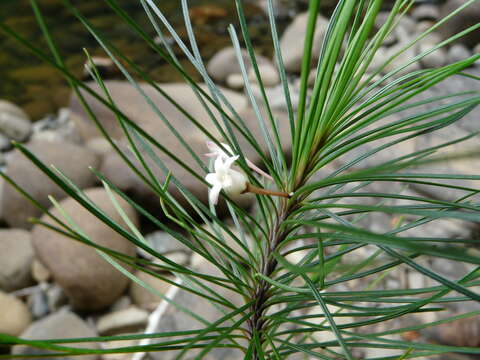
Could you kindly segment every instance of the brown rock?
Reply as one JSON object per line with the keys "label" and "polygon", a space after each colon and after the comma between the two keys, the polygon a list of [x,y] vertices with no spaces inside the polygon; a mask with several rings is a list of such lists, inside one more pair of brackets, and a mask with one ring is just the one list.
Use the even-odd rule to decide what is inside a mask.
{"label": "brown rock", "polygon": [[[442,35],[444,39],[446,39],[480,22],[480,2],[474,1],[473,3],[459,13],[454,16],[448,21],[440,26],[438,30]],[[441,15],[440,18],[450,15],[454,11],[467,2],[464,0],[450,0],[444,3],[440,10]],[[478,29],[459,38],[457,41],[465,44],[471,48],[473,48],[479,41]]]}
{"label": "brown rock", "polygon": [[480,347],[480,321],[477,315],[477,317],[465,318],[442,324],[432,328],[426,329],[425,334],[430,341],[438,344],[461,347]]}
{"label": "brown rock", "polygon": [[[177,157],[183,161],[197,174],[203,177],[206,173],[185,149],[162,121],[149,106],[138,92],[128,83],[117,81],[106,82],[113,99],[123,112],[150,134]],[[152,191],[125,163],[115,152],[111,151],[105,155],[100,171],[124,191],[128,191],[138,203],[152,211],[160,211],[158,198],[152,195]],[[207,137],[193,126],[191,122],[153,88],[147,85],[142,85],[142,89],[148,94],[164,115],[203,161],[207,162],[207,158],[202,155],[209,151],[205,144]],[[162,84],[162,89],[172,96],[176,101],[209,131],[219,139],[218,133],[207,113],[188,86],[184,84]],[[203,202],[207,202],[208,191],[206,185],[161,151],[154,147],[154,151],[182,184]],[[110,135],[118,139],[122,139],[123,135],[115,117],[107,108],[91,98],[87,96],[87,100]],[[97,131],[90,123],[80,109],[77,99],[72,98],[71,108],[78,114],[78,127],[86,140],[98,136]],[[240,111],[246,107],[246,101],[244,96],[225,89],[224,94],[229,100],[234,108]],[[156,162],[144,153],[145,160],[149,165],[160,183],[164,181],[165,175]],[[169,190],[183,205],[187,205],[183,196],[177,188],[171,183]],[[142,168],[130,151],[126,150],[126,140],[121,140],[120,144],[132,162]],[[246,196],[240,196],[239,200],[242,205],[248,205],[250,202]]]}
{"label": "brown rock", "polygon": [[[97,167],[99,162],[94,152],[76,145],[65,143],[33,142],[26,147],[47,166],[53,164],[64,173],[80,188],[85,188],[93,185],[96,181],[94,175],[89,171],[88,166]],[[46,207],[51,206],[47,196],[51,195],[58,200],[65,197],[65,193],[18,150],[15,150],[9,161],[6,172],[15,182],[42,205]],[[5,185],[3,189],[3,207],[4,219],[11,227],[30,228],[29,218],[38,216],[42,213],[36,207],[12,186]]]}
{"label": "brown rock", "polygon": [[[51,272],[54,279],[64,290],[75,308],[82,310],[96,310],[104,308],[112,304],[122,293],[128,284],[128,279],[100,256],[94,249],[83,244],[64,237],[41,226],[36,225],[32,232],[34,248],[39,258]],[[108,248],[131,256],[135,255],[135,246],[92,215],[73,199],[69,198],[61,201],[61,206],[73,219],[77,225],[93,242]],[[124,224],[103,188],[93,188],[85,191],[85,194],[115,222]],[[134,224],[138,222],[134,209],[123,200],[118,198],[118,202]],[[61,216],[56,208],[52,208],[51,212],[56,216]],[[41,219],[49,223],[53,222],[45,216]]]}
{"label": "brown rock", "polygon": [[[162,300],[162,298],[151,292],[142,286],[136,283],[137,282],[132,282],[130,288],[130,295],[134,303],[140,307],[150,310],[153,310]],[[157,291],[162,294],[166,294],[171,285],[170,283],[141,271],[137,271],[135,274],[138,278]],[[170,275],[171,280],[173,280]]]}
{"label": "brown rock", "polygon": [[[143,96],[129,82],[112,80],[104,82],[114,102],[127,117],[146,130],[156,139],[162,142],[167,141],[166,145],[174,144],[178,148],[179,144],[160,118],[145,100]],[[195,141],[204,143],[206,137],[194,128],[191,122],[154,88],[146,83],[141,83],[140,87],[164,115],[185,138],[187,142]],[[189,86],[183,83],[170,83],[166,84],[160,84],[160,88],[170,96],[199,122],[215,135],[219,134],[207,113]],[[115,115],[111,110],[87,93],[83,92],[85,99],[109,134],[112,138],[122,139],[124,135]],[[85,113],[78,98],[74,95],[69,103],[73,114],[77,115],[75,121],[81,133],[86,141],[101,135],[95,126]],[[242,95],[226,89],[220,89],[238,112],[246,107],[246,98]],[[98,86],[93,81],[86,84],[97,92],[102,93]],[[205,85],[201,85],[202,89],[207,89]],[[219,118],[219,114],[215,111],[216,117]]]}

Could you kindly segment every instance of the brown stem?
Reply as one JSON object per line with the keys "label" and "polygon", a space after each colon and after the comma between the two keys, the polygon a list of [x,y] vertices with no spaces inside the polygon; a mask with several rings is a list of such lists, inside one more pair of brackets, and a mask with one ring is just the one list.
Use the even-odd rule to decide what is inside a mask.
{"label": "brown stem", "polygon": [[[269,294],[270,284],[264,280],[260,280],[257,284],[254,293],[255,302],[251,305],[252,316],[247,322],[249,327],[249,331],[252,337],[255,330],[258,335],[261,343],[265,341],[264,335],[263,335],[265,320],[264,316],[267,309],[266,304]],[[283,241],[287,235],[286,231],[281,229],[281,225],[288,216],[288,210],[287,205],[285,202],[281,211],[277,219],[276,219],[268,236],[268,243],[269,245],[265,255],[264,255],[260,271],[264,275],[268,277],[274,272],[277,265],[276,259],[271,255]],[[253,352],[253,359],[258,360],[258,355],[256,349]]]}
{"label": "brown stem", "polygon": [[292,195],[284,192],[276,191],[257,187],[247,182],[247,186],[243,193],[253,193],[263,195],[277,196],[286,198],[290,198],[291,196]]}

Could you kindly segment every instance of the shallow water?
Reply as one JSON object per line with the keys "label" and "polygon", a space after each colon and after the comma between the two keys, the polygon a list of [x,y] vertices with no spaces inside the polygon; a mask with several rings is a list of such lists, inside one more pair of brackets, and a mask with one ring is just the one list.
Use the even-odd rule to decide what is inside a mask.
{"label": "shallow water", "polygon": [[[58,108],[67,105],[70,91],[63,77],[52,67],[39,60],[16,41],[0,32],[0,98],[7,99],[21,106],[36,120],[49,113],[54,113]],[[118,17],[105,1],[97,0],[72,0],[72,2],[85,17],[116,47],[137,64],[155,80],[161,82],[176,81],[181,79],[160,56],[148,47],[145,42],[132,32],[122,19]],[[85,28],[59,0],[37,0],[40,6],[52,35],[69,69],[81,78],[85,56],[81,48],[87,48],[91,55],[106,56],[103,50]],[[194,28],[203,57],[209,58],[217,51],[230,43],[226,27],[231,23],[235,23],[236,15],[233,0],[189,0]],[[29,4],[29,0],[0,0],[0,19],[43,50],[48,52],[47,47]],[[247,19],[252,33],[252,37],[260,53],[268,55],[271,50],[271,45],[268,36],[268,26],[261,11],[252,4],[246,4]],[[187,39],[182,19],[180,0],[162,0],[156,2],[185,41]],[[155,32],[138,0],[117,0],[117,2],[149,35],[154,36]],[[187,60],[177,50],[181,63],[196,76]]]}

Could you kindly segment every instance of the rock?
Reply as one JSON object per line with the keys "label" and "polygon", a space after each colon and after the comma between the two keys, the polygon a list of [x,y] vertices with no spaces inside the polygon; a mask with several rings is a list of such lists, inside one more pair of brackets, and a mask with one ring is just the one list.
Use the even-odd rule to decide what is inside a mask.
{"label": "rock", "polygon": [[[67,311],[61,311],[48,316],[40,320],[36,321],[23,332],[20,337],[24,339],[32,340],[53,339],[96,337],[97,335],[94,330],[89,327],[85,322],[76,315]],[[35,348],[22,345],[17,345],[12,349],[12,354],[17,355],[36,355],[53,354],[56,353],[49,350]],[[71,357],[55,357],[55,359],[64,360],[70,360],[74,359],[85,360],[97,360],[98,356],[96,354]],[[62,344],[65,346],[80,348],[98,349],[100,347],[95,343],[73,343],[71,344]]]}
{"label": "rock", "polygon": [[33,133],[31,139],[33,141],[62,142],[68,142],[78,144],[82,143],[80,135],[72,118],[71,111],[67,108],[61,108],[59,111],[57,116],[48,116],[45,118],[36,122],[33,126]]}
{"label": "rock", "polygon": [[0,233],[0,289],[7,291],[11,291],[26,287],[33,283],[30,271],[31,264],[34,256],[31,240],[30,233],[24,230],[18,229],[2,229]]}
{"label": "rock", "polygon": [[85,78],[89,78],[91,73],[95,73],[94,67],[99,74],[101,78],[105,80],[105,79],[110,78],[117,75],[122,73],[120,71],[111,58],[105,57],[93,56],[95,57],[91,57],[91,62],[87,60],[84,65],[83,74]]}
{"label": "rock", "polygon": [[[234,74],[241,74],[241,69],[237,57],[235,49],[232,47],[226,47],[215,54],[209,61],[207,65],[207,70],[210,75],[214,81],[219,82],[225,82],[228,76]],[[242,58],[244,63],[248,65],[249,61],[248,53],[246,50],[242,50]]]}
{"label": "rock", "polygon": [[[209,302],[184,290],[179,290],[174,297],[173,301],[206,320],[213,323],[224,315],[219,307],[214,306]],[[170,304],[161,318],[155,331],[156,332],[179,331],[189,329],[196,329],[203,328],[205,325],[192,317],[176,308],[173,304]],[[196,270],[204,274],[215,276],[222,276],[217,269],[213,265],[197,255],[194,255],[193,263]],[[235,360],[244,358],[243,354],[236,350],[230,349],[215,349],[209,355],[211,359],[230,359]],[[242,301],[238,295],[231,292],[223,288],[208,283],[207,286],[217,293],[229,300],[235,306],[242,306]],[[170,360],[175,358],[180,353],[176,351],[167,351],[163,352],[152,352],[148,355],[154,360]],[[189,358],[198,353],[194,350],[189,350]],[[162,341],[168,341],[165,337]]]}
{"label": "rock", "polygon": [[175,252],[168,255],[167,256],[168,259],[177,264],[184,266],[188,264],[190,259],[190,256],[187,254],[183,252]]}
{"label": "rock", "polygon": [[55,312],[59,310],[60,308],[68,303],[68,299],[65,293],[61,287],[56,284],[54,284],[48,288],[46,292],[47,301],[49,309],[51,312]]}
{"label": "rock", "polygon": [[419,6],[418,6],[413,10],[411,14],[412,18],[416,20],[416,21],[427,20],[431,20],[435,21],[439,19],[440,17],[440,10],[438,6],[431,4],[424,4]]}
{"label": "rock", "polygon": [[395,29],[396,32],[401,34],[404,33],[411,36],[415,33],[415,29],[416,21],[411,17],[407,15],[403,15],[399,20],[397,27]]}
{"label": "rock", "polygon": [[226,86],[234,90],[239,90],[243,89],[245,84],[242,75],[240,74],[234,73],[236,74],[230,74],[226,79]]}
{"label": "rock", "polygon": [[465,45],[459,43],[457,44],[452,45],[448,51],[447,58],[447,63],[452,63],[461,61],[466,59],[473,55],[472,54],[471,52]]}
{"label": "rock", "polygon": [[[368,72],[372,73],[376,71],[380,66],[383,66],[384,62],[403,48],[408,40],[403,37],[398,43],[393,46],[389,47],[381,47],[379,48],[368,69]],[[388,64],[384,67],[381,73],[385,74],[390,72],[395,71],[410,62],[412,58],[416,56],[415,49],[409,48],[401,53]],[[408,73],[419,69],[420,67],[419,62],[415,62],[402,69],[393,76],[397,78]]]}
{"label": "rock", "polygon": [[[270,105],[271,109],[276,111],[277,114],[282,113],[280,114],[287,115],[287,105],[284,93],[283,85],[278,85],[270,88],[265,88],[265,93]],[[299,100],[299,89],[295,83],[290,85],[290,98],[293,109],[296,110],[298,106]],[[263,104],[264,101],[262,91],[258,85],[254,84],[252,87],[252,91],[258,105]],[[252,109],[248,108],[245,112],[247,112]],[[267,119],[266,114],[265,112],[264,118]],[[279,117],[284,118],[285,116],[280,115]],[[270,121],[266,119],[267,123]]]}
{"label": "rock", "polygon": [[[388,47],[393,45],[397,43],[405,33],[408,37],[412,36],[415,31],[415,22],[410,16],[405,15],[397,19],[398,23],[386,37],[384,40],[383,45]],[[382,11],[377,16],[375,20],[375,27],[378,31],[385,23],[390,15],[390,12]]]}
{"label": "rock", "polygon": [[24,141],[30,136],[31,130],[31,125],[30,120],[27,114],[21,109],[12,103],[4,100],[0,100],[0,132],[6,136],[10,139],[18,141]]}
{"label": "rock", "polygon": [[[285,30],[280,40],[280,46],[286,71],[296,73],[300,72],[302,59],[304,51],[304,41],[308,19],[308,12],[297,15],[293,21]],[[312,58],[312,66],[314,66],[318,60],[318,56],[322,42],[324,36],[328,25],[328,20],[322,16],[320,14],[317,19],[317,23],[313,41]]]}
{"label": "rock", "polygon": [[144,329],[148,321],[148,313],[144,310],[138,308],[134,306],[128,307],[130,308],[109,313],[100,317],[97,324],[97,330],[100,335],[112,335],[124,333],[131,333]]}
{"label": "rock", "polygon": [[12,144],[9,138],[6,136],[0,133],[0,151],[6,151],[12,148]]}
{"label": "rock", "polygon": [[34,280],[38,283],[48,282],[51,277],[51,273],[50,272],[41,262],[36,259],[34,259],[32,263],[31,269],[31,273]]}
{"label": "rock", "polygon": [[[32,237],[35,250],[39,258],[51,272],[54,279],[62,287],[69,298],[71,303],[76,309],[89,311],[102,309],[112,304],[122,293],[128,284],[128,279],[100,256],[96,250],[81,243],[74,241],[36,224],[32,232]],[[135,246],[99,220],[70,197],[61,201],[60,205],[72,218],[80,229],[88,236],[90,240],[100,245],[130,256],[135,256]],[[124,224],[107,194],[103,188],[94,188],[85,190],[85,195],[98,206],[114,221],[120,224]],[[122,199],[118,198],[118,202],[133,223],[139,225],[134,209]],[[56,216],[61,216],[56,208],[51,208],[50,212]],[[52,220],[44,215],[41,220],[51,224]]]}
{"label": "rock", "polygon": [[[140,307],[151,311],[155,309],[156,307],[163,299],[135,282],[132,282],[130,288],[130,295],[134,303],[135,304]],[[138,270],[135,274],[139,279],[160,293],[165,295],[170,287],[171,284],[159,278],[153,276],[147,273]],[[167,277],[173,281],[173,276],[167,276]]]}
{"label": "rock", "polygon": [[[446,160],[431,165],[419,167],[414,170],[417,172],[422,172],[465,175],[476,174],[480,171],[477,160],[473,158],[466,158],[464,159],[456,159]],[[418,184],[411,187],[424,194],[427,194],[432,197],[438,199],[453,201],[466,194],[465,191],[448,188],[443,188]],[[429,136],[424,136],[423,139],[417,139],[418,143],[418,149],[441,144],[458,138],[451,127],[449,136],[447,131]],[[469,150],[476,149],[479,139],[478,134],[476,137],[464,142],[450,146],[438,152],[438,156],[447,155],[461,154]],[[461,181],[447,180],[439,180],[438,183],[445,183],[453,185],[477,188],[480,184],[480,180],[465,180]]]}
{"label": "rock", "polygon": [[[426,91],[416,95],[416,99],[411,102],[419,102],[436,97],[440,97],[462,92],[469,90],[480,91],[480,85],[479,81],[463,76],[455,75],[450,77],[446,80],[435,85]],[[466,134],[463,130],[470,133],[478,131],[478,115],[476,109],[465,115],[462,119],[456,122],[454,126],[450,126],[442,130],[444,133],[443,138],[452,140],[452,136],[455,138],[460,137]],[[445,105],[452,103],[452,99],[444,99],[439,101],[427,103],[421,109],[415,108],[402,112],[400,116],[407,117],[417,114],[421,111],[433,110]],[[465,72],[474,76],[480,76],[480,68],[475,67],[465,70]],[[477,163],[472,161],[473,165]]]}
{"label": "rock", "polygon": [[[170,134],[168,129],[164,126],[161,120],[145,101],[142,95],[126,81],[106,81],[105,83],[114,101],[125,115],[149,132],[158,140],[165,140],[165,134]],[[199,101],[194,100],[195,96],[189,85],[182,83],[167,83],[161,85],[161,89],[174,99],[188,112],[210,130],[215,130],[207,113]],[[165,117],[170,120],[175,119],[175,126],[188,126],[188,132],[192,133],[188,139],[192,141],[200,136],[203,142],[204,136],[192,130],[191,122],[186,118],[154,88],[147,84],[141,82],[140,87],[152,100],[162,112]],[[97,115],[102,124],[111,136],[116,139],[121,139],[125,136],[114,114],[108,109],[85,92],[83,92],[88,104]],[[70,104],[73,114],[79,115],[74,118],[82,136],[87,141],[101,135],[86,115],[81,104],[76,96],[72,96]],[[228,100],[238,112],[247,106],[247,101],[243,95],[224,89],[220,88]],[[101,91],[95,83],[86,83],[95,91]],[[208,92],[208,88],[200,83],[200,87]],[[212,108],[214,114],[218,115],[216,111]]]}
{"label": "rock", "polygon": [[189,15],[193,24],[198,25],[204,25],[211,22],[221,19],[225,18],[228,14],[227,10],[219,6],[213,5],[197,5],[199,6],[194,6],[189,9]]}
{"label": "rock", "polygon": [[[443,66],[447,63],[447,52],[444,47],[441,47],[432,52],[420,59],[421,64],[426,68],[437,68]],[[435,33],[431,33],[423,39],[418,42],[416,47],[417,49],[417,55],[427,52],[434,48],[437,44],[441,42],[440,36]]]}
{"label": "rock", "polygon": [[428,328],[423,331],[429,341],[439,344],[460,347],[480,347],[480,322],[478,316],[474,316],[469,318],[465,318],[442,324],[434,327]]}
{"label": "rock", "polygon": [[35,291],[28,296],[28,300],[27,302],[32,314],[34,319],[39,319],[45,317],[50,311],[48,300],[46,293],[43,289],[38,288],[37,291]]}
{"label": "rock", "polygon": [[[122,111],[168,149],[174,150],[175,155],[187,164],[196,173],[202,176],[206,173],[191,156],[183,146],[145,102],[142,96],[128,83],[116,81],[107,81],[106,83],[114,102],[118,104]],[[123,191],[129,192],[133,199],[150,211],[161,212],[158,198],[146,184],[134,174],[116,152],[112,151],[105,155],[100,171]],[[203,156],[208,150],[205,144],[207,137],[193,127],[190,121],[167,101],[154,88],[142,84],[142,88],[168,119],[173,122],[176,129],[199,157],[207,163],[207,158]],[[185,84],[162,84],[162,89],[168,93],[214,136],[220,138],[217,130],[201,104],[196,98],[189,86]],[[181,166],[161,151],[155,148],[154,152],[165,164],[176,178],[201,201],[207,203],[207,196],[208,192],[205,184],[194,177]],[[102,122],[109,133],[115,138],[120,139],[124,138],[114,115],[103,106],[89,96],[85,96],[87,101]],[[246,108],[246,98],[242,95],[225,89],[221,89],[223,93],[237,111],[241,111]],[[97,136],[96,130],[82,112],[79,119],[79,126],[86,141]],[[144,152],[145,160],[149,165],[160,183],[165,179],[165,174],[154,160]],[[189,207],[188,203],[178,189],[171,183],[169,190],[174,197],[184,206]],[[126,152],[126,156],[142,170],[141,165],[128,149],[125,140],[119,140],[119,144]],[[247,145],[245,140],[239,137],[240,145],[247,155],[254,154],[253,150]],[[72,99],[72,108],[74,112],[81,112],[77,99]],[[251,201],[245,201],[246,197],[242,195],[238,197],[239,205],[248,206]],[[225,211],[223,205],[219,205],[219,215]],[[221,119],[215,110],[213,111],[217,119]],[[258,157],[253,156],[252,161],[258,161]],[[99,91],[93,84],[94,90]]]}
{"label": "rock", "polygon": [[[392,33],[399,29],[409,35],[412,35],[415,31],[415,25],[416,21],[411,17],[407,15],[405,15],[396,18],[395,21],[399,21],[396,27],[394,27]],[[378,31],[386,22],[390,15],[390,11],[382,11],[378,13],[378,14],[375,20],[375,27]]]}
{"label": "rock", "polygon": [[[420,35],[421,34],[427,31],[436,24],[435,23],[435,22],[427,20],[423,20],[416,23],[415,30],[416,34]],[[436,34],[436,32],[432,32],[431,34]]]}
{"label": "rock", "polygon": [[102,156],[106,154],[111,151],[112,151],[112,147],[108,141],[108,140],[102,137],[96,137],[89,140],[85,143],[85,146],[89,149],[90,149],[100,156]]}
{"label": "rock", "polygon": [[[420,60],[421,64],[426,68],[438,68],[444,66],[447,62],[447,53],[444,48],[440,48],[425,56]],[[422,54],[422,53],[430,51],[435,45],[434,44],[420,43],[417,48],[418,50],[418,54]]]}
{"label": "rock", "polygon": [[[241,68],[236,54],[236,50],[232,47],[226,47],[213,56],[207,64],[207,70],[213,80],[220,83],[224,83],[231,74],[241,74]],[[256,61],[259,68],[264,65],[266,71],[271,72],[266,75],[271,77],[267,80],[269,80],[273,77],[272,72],[276,73],[276,70],[273,66],[268,58],[255,54]],[[248,52],[244,49],[242,49],[242,57],[247,73],[252,67],[252,66]]]}
{"label": "rock", "polygon": [[[336,340],[335,334],[331,331],[325,330],[327,331],[319,331],[312,333],[312,335],[316,341],[323,342]],[[352,317],[341,316],[341,317],[337,316],[334,318],[337,325],[342,325],[356,322],[354,321],[356,320]],[[320,306],[314,306],[309,309],[307,313],[313,315],[324,314],[324,312]],[[327,306],[330,314],[335,314],[340,311],[340,308],[336,306],[328,304]],[[312,319],[313,323],[322,324],[325,319],[324,317],[318,317]]]}
{"label": "rock", "polygon": [[[478,43],[478,44],[474,46],[473,51],[474,54],[479,54],[480,52],[480,43]],[[476,64],[479,64],[479,61],[477,60]]]}
{"label": "rock", "polygon": [[[279,74],[275,68],[272,64],[263,64],[258,66],[259,73],[260,73],[263,84],[266,87],[271,87],[279,84],[280,80]],[[257,83],[257,79],[255,71],[253,67],[249,71],[248,75],[251,82],[253,83]]]}
{"label": "rock", "polygon": [[[476,25],[480,22],[480,2],[474,1],[473,3],[443,24],[438,29],[443,38],[446,39],[470,27]],[[449,15],[461,6],[465,4],[466,0],[450,0],[441,5],[440,12],[441,18],[445,17]],[[478,42],[478,29],[459,38],[457,41],[466,45],[470,48],[473,48]]]}
{"label": "rock", "polygon": [[431,264],[432,270],[441,275],[448,278],[448,279],[453,280],[460,278],[464,276],[468,273],[468,269],[466,265],[461,262],[451,261],[447,259],[441,258],[431,258]]}
{"label": "rock", "polygon": [[[115,340],[117,341],[106,342],[102,343],[102,348],[106,350],[127,347],[137,346],[140,340]],[[109,354],[102,354],[102,360],[132,360],[132,353],[113,353]]]}
{"label": "rock", "polygon": [[[65,143],[33,142],[26,147],[47,166],[53,164],[59,169],[81,189],[91,186],[96,182],[94,175],[87,167],[91,166],[96,168],[99,162],[97,157],[92,151],[73,144]],[[17,149],[12,154],[5,173],[12,178],[22,188],[43,206],[50,207],[49,194],[58,200],[65,197],[65,193]],[[32,217],[37,217],[42,213],[11,185],[5,185],[3,191],[3,209],[9,209],[4,214],[4,219],[11,227],[30,228],[32,224],[27,221]]]}
{"label": "rock", "polygon": [[[281,96],[278,87],[270,89],[267,93],[268,100],[274,100],[276,94],[277,96],[276,101],[271,102],[273,116],[277,123],[279,135],[282,147],[288,158],[291,150],[291,139],[288,115],[286,112],[282,111],[282,101],[283,93]],[[266,150],[266,145],[264,142],[262,133],[260,129],[259,122],[256,114],[253,109],[249,108],[239,113],[239,115],[249,127],[253,134],[256,134],[256,139],[261,146]],[[270,120],[263,109],[261,113],[268,128],[270,129]],[[256,163],[259,161],[256,158],[247,153],[250,160]],[[294,96],[291,101],[295,101]],[[264,167],[260,163],[260,167]]]}
{"label": "rock", "polygon": [[112,305],[109,309],[110,312],[114,312],[127,309],[128,308],[132,305],[132,302],[129,296],[125,295],[123,296],[122,296],[118,299]]}
{"label": "rock", "polygon": [[6,293],[0,291],[0,332],[8,335],[17,336],[31,323],[31,315],[26,305],[22,301],[15,297]]}
{"label": "rock", "polygon": [[[145,239],[150,246],[158,252],[162,254],[166,254],[179,251],[187,252],[191,252],[190,248],[189,248],[178,240],[169,234],[163,231],[156,231],[145,236]],[[148,254],[150,257],[152,256]]]}

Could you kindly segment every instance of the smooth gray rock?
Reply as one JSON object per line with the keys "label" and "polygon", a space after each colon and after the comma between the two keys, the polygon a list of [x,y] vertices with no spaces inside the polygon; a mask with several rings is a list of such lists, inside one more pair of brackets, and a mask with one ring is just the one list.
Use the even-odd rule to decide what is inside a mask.
{"label": "smooth gray rock", "polygon": [[431,4],[425,4],[415,7],[411,14],[412,18],[416,20],[416,21],[427,20],[431,20],[435,21],[439,19],[440,17],[440,10],[438,6]]}
{"label": "smooth gray rock", "polygon": [[[220,310],[205,299],[194,295],[184,290],[179,290],[173,300],[180,305],[197,315],[208,321],[213,322],[224,316]],[[179,310],[171,303],[161,318],[156,332],[179,331],[189,329],[199,329],[206,326],[189,315]],[[216,359],[220,360],[227,359],[237,360],[244,358],[242,353],[236,350],[228,349],[215,349],[208,355],[208,359]],[[193,265],[196,270],[205,274],[216,276],[221,276],[218,270],[211,264],[199,256],[194,256]],[[242,301],[237,295],[227,290],[214,285],[209,285],[211,289],[229,300],[236,306],[242,306]],[[180,353],[177,351],[167,351],[163,352],[152,352],[148,355],[154,360],[170,360],[175,358]],[[195,350],[190,350],[186,359],[193,359],[198,352]],[[232,311],[232,309],[227,309],[227,311]]]}
{"label": "smooth gray rock", "polygon": [[9,138],[3,134],[0,133],[0,151],[4,151],[9,150],[12,146],[12,144]]}
{"label": "smooth gray rock", "polygon": [[[226,47],[213,56],[209,61],[207,65],[207,70],[213,80],[220,83],[224,83],[231,74],[241,74],[241,69],[234,47]],[[267,85],[273,82],[278,83],[278,73],[269,59],[263,56],[256,54],[255,58],[258,66],[260,67],[264,67],[263,71],[265,79],[266,85]],[[248,53],[245,49],[242,49],[241,54],[247,72],[253,67]]]}
{"label": "smooth gray rock", "polygon": [[[283,57],[285,68],[288,72],[298,73],[301,69],[301,64],[304,51],[304,42],[308,18],[308,12],[297,15],[293,21],[285,30],[280,39],[280,46]],[[316,32],[315,30],[312,53],[313,58],[312,62],[312,66],[315,66],[322,43],[328,24],[328,20],[320,14],[317,19]]]}
{"label": "smooth gray rock", "polygon": [[178,251],[191,252],[190,248],[189,248],[178,240],[173,237],[169,234],[163,231],[156,231],[145,236],[145,240],[149,243],[151,247],[161,254],[166,254]]}
{"label": "smooth gray rock", "polygon": [[17,106],[12,103],[5,100],[0,100],[0,132],[6,136],[10,139],[18,141],[24,141],[30,136],[31,132],[31,125],[30,120],[27,114],[21,109]]}
{"label": "smooth gray rock", "polygon": [[452,45],[448,51],[447,57],[447,61],[448,63],[452,63],[464,60],[472,56],[472,52],[463,44],[460,43]]}
{"label": "smooth gray rock", "polygon": [[[54,165],[60,170],[80,188],[91,187],[96,181],[95,175],[87,168],[91,166],[98,169],[99,160],[96,154],[90,150],[70,143],[53,143],[52,142],[34,142],[27,145],[28,149],[47,166]],[[23,189],[42,205],[48,208],[51,204],[47,196],[52,195],[57,201],[65,197],[65,192],[52,181],[18,150],[14,150],[8,162],[6,173],[11,178]],[[41,211],[9,184],[4,184],[3,189],[3,216],[6,222],[12,227],[29,229],[32,225],[27,219],[41,215]]]}
{"label": "smooth gray rock", "polygon": [[[97,337],[96,332],[87,325],[83,320],[73,313],[65,311],[60,311],[44,318],[33,323],[21,334],[21,338],[33,340],[72,338],[91,337]],[[38,355],[53,354],[54,352],[47,350],[30,347],[22,345],[17,345],[12,350],[12,354],[17,355]],[[43,359],[54,360],[52,359],[63,360],[70,360],[74,359],[87,360],[97,360],[99,357],[95,354],[90,355],[86,355],[71,357],[64,356],[60,357],[43,357]],[[75,343],[64,345],[77,348],[82,348],[99,349],[98,343]]]}
{"label": "smooth gray rock", "polygon": [[7,291],[11,291],[27,287],[33,283],[31,275],[30,269],[34,256],[30,233],[21,229],[2,229],[0,232],[0,289]]}
{"label": "smooth gray rock", "polygon": [[82,143],[81,137],[71,116],[71,111],[67,108],[61,108],[56,116],[48,116],[45,118],[36,122],[33,127],[32,141],[67,142],[78,144]]}
{"label": "smooth gray rock", "polygon": [[28,298],[28,304],[34,319],[39,319],[44,317],[49,314],[50,310],[46,293],[43,289],[39,289],[33,292]]}
{"label": "smooth gray rock", "polygon": [[[199,165],[153,110],[145,102],[143,96],[127,82],[109,81],[106,84],[114,101],[127,116],[155,138],[158,142],[186,164],[196,173],[203,177],[207,172]],[[127,191],[132,197],[136,201],[149,211],[162,213],[158,198],[147,184],[136,175],[113,150],[104,155],[103,162],[100,171],[123,191]],[[146,84],[141,84],[142,88],[191,147],[204,163],[208,164],[209,159],[203,155],[208,152],[206,141],[208,137],[194,126],[191,121],[180,112],[152,87]],[[219,132],[209,116],[188,85],[179,83],[161,84],[161,88],[178,102],[190,115],[210,132],[214,137],[221,139]],[[154,147],[153,151],[178,180],[201,201],[208,203],[208,189],[205,184],[195,177],[164,152]],[[90,96],[86,96],[87,101],[109,133],[113,138],[118,139],[118,143],[125,154],[141,171],[143,167],[131,152],[114,115]],[[78,99],[72,98],[72,111],[78,115],[77,124],[85,139],[98,138],[98,133],[81,109]],[[247,106],[246,98],[241,94],[221,88],[224,95],[238,112],[242,112]],[[166,175],[157,162],[144,151],[143,155],[147,163],[160,183],[164,182]],[[190,206],[176,186],[171,181],[169,189],[170,193],[183,205],[188,209]],[[247,155],[253,154],[252,161],[258,161],[254,151],[247,143],[245,139],[239,136],[239,144]],[[250,202],[246,196],[241,195],[235,199],[243,206],[249,206]],[[220,204],[219,209],[220,214],[224,213],[225,207]],[[220,115],[212,108],[217,120],[221,119]],[[97,86],[92,84],[95,91],[99,91]],[[137,143],[140,149],[142,144]],[[200,86],[205,89],[205,85]]]}

